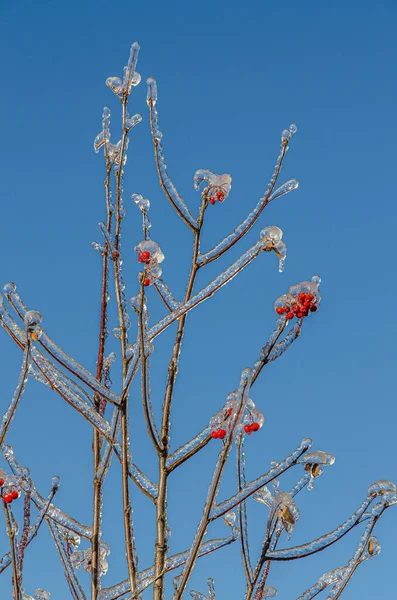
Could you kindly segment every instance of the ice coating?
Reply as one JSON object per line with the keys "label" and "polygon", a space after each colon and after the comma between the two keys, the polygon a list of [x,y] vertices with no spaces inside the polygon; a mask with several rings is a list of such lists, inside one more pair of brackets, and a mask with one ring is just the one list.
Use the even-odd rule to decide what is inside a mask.
{"label": "ice coating", "polygon": [[256,501],[264,504],[269,508],[273,507],[274,499],[270,491],[266,485],[259,489],[253,494],[252,498]]}
{"label": "ice coating", "polygon": [[[231,533],[228,537],[224,538],[213,539],[201,545],[199,550],[198,559],[217,550],[233,542],[237,539],[236,529],[232,529]],[[98,595],[98,600],[116,600],[130,591],[129,580],[125,580],[122,582],[109,588],[105,588],[100,591]],[[165,571],[168,572],[181,566],[187,561],[188,550],[174,555],[166,559],[165,567]],[[137,579],[139,590],[146,588],[154,581],[154,566],[137,573]]]}
{"label": "ice coating", "polygon": [[81,536],[90,539],[92,535],[92,527],[84,525],[80,523],[56,507],[51,503],[48,507],[48,502],[41,496],[35,487],[32,480],[29,476],[24,475],[23,469],[20,466],[15,457],[12,447],[3,443],[1,449],[4,457],[14,474],[15,475],[23,480],[23,485],[26,485],[30,491],[32,500],[35,503],[39,510],[46,510],[46,514],[57,523],[62,526],[67,528]]}
{"label": "ice coating", "polygon": [[[73,567],[77,569],[81,567],[84,571],[91,572],[92,562],[92,548],[90,547],[83,550],[76,550],[72,553],[70,557],[70,561]],[[107,573],[108,567],[108,563],[106,558],[110,553],[110,549],[109,545],[105,542],[101,541],[99,549],[99,574],[101,577]]]}
{"label": "ice coating", "polygon": [[102,130],[96,137],[94,141],[94,149],[95,153],[99,153],[100,149],[103,147],[106,154],[106,147],[110,140],[110,110],[108,107],[104,107],[103,111],[102,120]]}
{"label": "ice coating", "polygon": [[[335,542],[359,523],[361,516],[362,517],[373,499],[367,496],[361,505],[347,520],[334,530],[306,544],[282,550],[278,550],[268,553],[267,557],[272,560],[289,560],[299,558],[304,556],[308,556],[326,547]],[[380,508],[376,508],[381,511],[385,504],[381,504]]]}
{"label": "ice coating", "polygon": [[[275,311],[279,314],[287,313],[287,318],[290,318],[288,313],[294,314],[294,316],[300,317],[303,315],[299,312],[302,302],[305,309],[304,317],[308,315],[310,311],[314,312],[319,308],[321,301],[321,296],[319,290],[321,279],[318,275],[314,275],[311,281],[303,281],[290,287],[288,293],[278,297],[274,304]],[[307,298],[308,304],[304,304]],[[306,311],[306,306],[308,307]]]}
{"label": "ice coating", "polygon": [[126,118],[125,125],[127,130],[130,130],[142,121],[142,115],[140,114],[134,114],[132,117],[128,116]]}
{"label": "ice coating", "polygon": [[198,262],[199,264],[208,262],[216,259],[220,255],[225,252],[246,234],[259,217],[269,202],[269,198],[273,192],[281,167],[286,151],[285,143],[282,143],[273,174],[264,194],[259,200],[255,207],[243,221],[229,234],[224,238],[215,246],[205,253],[199,253],[198,258]]}
{"label": "ice coating", "polygon": [[388,480],[379,480],[371,485],[368,489],[368,495],[370,496],[374,494],[379,495],[377,494],[382,494],[385,492],[396,492],[397,490],[396,485],[392,482]]}
{"label": "ice coating", "polygon": [[141,194],[135,193],[131,194],[131,198],[142,212],[146,212],[149,211],[150,207],[150,201],[146,198],[144,198]]}
{"label": "ice coating", "polygon": [[24,392],[28,378],[29,359],[28,346],[26,346],[23,360],[20,371],[18,382],[9,405],[2,417],[0,425],[0,439],[2,442],[5,438],[6,433],[9,426],[14,417],[17,406]]}
{"label": "ice coating", "polygon": [[74,600],[87,600],[86,596],[80,584],[75,572],[70,562],[69,556],[64,544],[60,529],[55,522],[49,521],[48,526],[55,543],[57,549],[67,575],[69,586],[72,592]]}
{"label": "ice coating", "polygon": [[147,102],[148,106],[152,105],[155,106],[157,102],[158,94],[157,85],[156,81],[153,77],[149,77],[146,81],[148,87],[147,90]]}
{"label": "ice coating", "polygon": [[346,567],[340,567],[330,572],[326,573],[319,578],[318,582],[305,591],[297,600],[311,600],[315,597],[328,586],[333,584],[342,578]]}
{"label": "ice coating", "polygon": [[[57,360],[64,366],[83,381],[89,387],[104,397],[111,402],[119,403],[119,397],[113,392],[109,390],[104,386],[87,370],[55,344],[42,328],[41,330],[40,341],[44,348]],[[16,293],[9,291],[10,298],[17,306],[22,318],[25,319],[26,314],[32,312],[27,310],[25,306],[22,302],[18,302],[20,299]],[[33,311],[38,315],[37,311]]]}
{"label": "ice coating", "polygon": [[262,230],[260,234],[261,239],[265,242],[265,251],[274,251],[277,255],[279,259],[279,272],[282,272],[284,269],[284,265],[287,254],[287,249],[285,244],[282,240],[283,233],[281,229],[275,226],[269,226]]}
{"label": "ice coating", "polygon": [[275,190],[274,190],[270,196],[268,201],[269,203],[278,198],[298,188],[299,184],[299,182],[295,179],[291,179]]}
{"label": "ice coating", "polygon": [[279,463],[268,472],[247,484],[246,487],[230,498],[215,506],[211,512],[210,517],[211,520],[215,520],[230,510],[231,510],[241,502],[265,485],[266,485],[298,461],[302,454],[310,448],[312,442],[309,438],[305,438],[297,449],[292,453],[283,461]]}
{"label": "ice coating", "polygon": [[40,588],[35,590],[34,595],[35,600],[50,600],[51,596],[51,593]]}
{"label": "ice coating", "polygon": [[194,590],[190,591],[190,594],[193,599],[194,600],[215,600],[215,590],[214,581],[211,577],[207,581],[209,595],[206,595],[201,593]]}
{"label": "ice coating", "polygon": [[136,71],[137,64],[140,47],[138,43],[136,41],[131,45],[128,63],[124,68],[123,73],[123,79],[116,77],[108,77],[106,80],[106,84],[120,100],[125,93],[127,95],[131,92],[131,88],[139,84],[141,80],[141,76]]}
{"label": "ice coating", "polygon": [[193,451],[211,434],[212,426],[209,425],[202,430],[199,434],[173,452],[167,459],[166,464],[167,468],[171,467],[173,464],[182,459]]}
{"label": "ice coating", "polygon": [[323,451],[313,451],[305,454],[299,462],[304,464],[309,463],[314,463],[324,465],[333,465],[335,461],[335,457],[331,454]]}
{"label": "ice coating", "polygon": [[[159,126],[157,107],[155,106],[157,99],[157,87],[153,78],[151,78],[148,93],[148,104],[150,109],[152,132],[156,161],[162,186],[169,200],[183,220],[193,229],[197,229],[197,221],[191,214],[186,204],[178,192],[168,174],[167,167],[164,156],[163,148],[161,140],[163,136]],[[154,90],[156,90],[154,97]],[[150,99],[150,93],[152,101]]]}
{"label": "ice coating", "polygon": [[267,534],[269,538],[272,530],[272,529],[278,519],[280,520],[289,537],[293,530],[295,523],[299,517],[299,511],[297,506],[288,492],[278,492],[275,496],[269,514],[267,525]]}
{"label": "ice coating", "polygon": [[164,281],[159,276],[155,281],[155,286],[161,297],[164,302],[169,309],[169,310],[173,311],[177,309],[181,306],[181,302],[177,301],[172,294],[170,290]]}
{"label": "ice coating", "polygon": [[210,170],[204,169],[199,169],[194,176],[194,187],[196,191],[198,191],[202,183],[206,182],[208,185],[203,189],[203,193],[207,196],[211,204],[215,204],[216,200],[222,203],[230,193],[232,177],[228,174],[219,175]]}

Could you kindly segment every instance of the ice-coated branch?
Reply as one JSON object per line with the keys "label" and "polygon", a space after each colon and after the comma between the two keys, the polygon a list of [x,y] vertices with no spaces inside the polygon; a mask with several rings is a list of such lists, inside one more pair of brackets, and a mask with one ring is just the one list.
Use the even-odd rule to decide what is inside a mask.
{"label": "ice-coated branch", "polygon": [[157,278],[154,285],[162,300],[170,312],[174,311],[174,310],[178,309],[181,303],[174,298],[171,292],[165,282],[161,278]]}
{"label": "ice-coated branch", "polygon": [[15,547],[15,538],[16,532],[11,522],[10,516],[11,508],[7,503],[2,499],[3,508],[6,522],[6,528],[9,539],[11,560],[13,575],[12,579],[13,583],[13,598],[16,600],[22,600],[17,567],[17,563]]}
{"label": "ice-coated branch", "polygon": [[81,586],[74,569],[71,563],[67,552],[65,548],[64,543],[57,524],[46,518],[46,521],[54,541],[64,568],[64,573],[69,585],[70,590],[74,600],[87,600],[86,596]]}
{"label": "ice-coated branch", "polygon": [[[252,580],[252,568],[250,556],[247,508],[245,499],[238,506],[238,518],[240,533],[240,546],[242,559],[247,582],[249,584]],[[236,459],[238,490],[239,492],[246,487],[245,461],[244,442],[244,437],[241,432],[237,440],[237,446]]]}
{"label": "ice-coated branch", "polygon": [[92,533],[92,527],[82,524],[70,516],[53,505],[48,506],[48,501],[39,494],[31,478],[19,464],[15,457],[12,447],[4,443],[1,448],[3,456],[14,474],[22,479],[23,486],[30,490],[32,500],[39,510],[45,510],[48,517],[61,526],[69,529],[79,535],[90,540]]}
{"label": "ice-coated branch", "polygon": [[166,464],[168,472],[173,471],[177,467],[190,458],[197,452],[207,445],[212,438],[211,435],[212,427],[208,425],[198,434],[193,438],[179,448],[168,457]]}
{"label": "ice-coated branch", "polygon": [[[272,560],[287,561],[302,558],[323,550],[333,544],[345,535],[361,522],[370,516],[366,512],[368,508],[376,496],[368,494],[363,502],[357,510],[342,524],[332,531],[310,542],[294,547],[267,553],[266,558]],[[371,514],[375,516],[389,506],[397,502],[397,493],[395,492],[381,493],[381,501],[373,507]]]}
{"label": "ice-coated branch", "polygon": [[[237,530],[233,528],[231,534],[225,538],[216,538],[202,544],[199,551],[198,558],[208,555],[236,541],[237,537]],[[129,582],[126,580],[118,584],[109,588],[102,589],[99,594],[98,600],[116,600],[130,592]],[[165,564],[164,574],[184,565],[188,556],[189,550],[173,555],[166,559]],[[145,589],[155,581],[155,567],[153,566],[140,572],[137,577],[138,581],[138,591]]]}
{"label": "ice-coated branch", "polygon": [[27,342],[25,347],[23,360],[21,368],[19,380],[10,403],[6,411],[3,415],[0,426],[0,446],[3,444],[9,427],[14,416],[20,399],[24,392],[29,367],[29,343]]}
{"label": "ice-coated branch", "polygon": [[[212,296],[230,281],[259,255],[265,248],[268,242],[264,239],[261,239],[228,268],[219,275],[208,285],[186,302],[174,311],[162,319],[148,331],[148,340],[150,341],[159,335],[174,322],[179,319],[191,310]],[[136,344],[134,344],[134,350],[136,350]]]}
{"label": "ice-coated branch", "polygon": [[256,479],[252,481],[240,491],[230,498],[214,506],[210,515],[210,521],[217,519],[231,510],[250,496],[260,488],[269,483],[298,462],[299,458],[311,447],[312,441],[310,438],[305,438],[296,450],[292,453],[283,461],[279,463],[268,472]]}
{"label": "ice-coated branch", "polygon": [[282,142],[279,154],[273,175],[264,195],[260,199],[255,207],[242,223],[237,226],[234,231],[228,235],[212,249],[203,254],[199,254],[198,261],[200,267],[215,260],[238,242],[251,228],[255,223],[267,205],[273,200],[298,187],[298,182],[294,179],[287,182],[273,193],[274,188],[277,181],[288,146],[288,142],[291,136],[296,131],[296,127],[287,138],[287,135],[282,136]]}
{"label": "ice-coated branch", "polygon": [[187,206],[175,187],[168,174],[163,152],[163,148],[161,140],[163,135],[159,127],[158,116],[158,112],[156,107],[157,99],[157,84],[154,78],[150,77],[147,81],[148,86],[147,101],[149,109],[151,130],[153,143],[156,167],[160,185],[165,195],[176,212],[189,228],[195,231],[199,228],[196,220],[191,214]]}
{"label": "ice-coated branch", "polygon": [[[58,362],[78,378],[86,385],[110,402],[118,405],[121,399],[113,392],[100,383],[92,374],[66,353],[58,346],[53,341],[46,333],[39,322],[35,329],[37,336],[37,340],[50,355]],[[26,310],[26,307],[16,292],[16,288],[15,284],[7,284],[7,297],[24,322],[31,311]],[[3,317],[3,310],[0,313]]]}
{"label": "ice-coated branch", "polygon": [[181,574],[181,580],[175,593],[174,600],[181,600],[192,572],[196,561],[199,549],[206,533],[215,501],[222,475],[234,440],[243,417],[252,380],[253,373],[252,369],[244,369],[241,375],[239,386],[235,398],[234,409],[230,419],[229,430],[226,436],[224,443],[217,460],[210,485],[208,490],[207,497],[202,516],[199,523],[184,567]]}

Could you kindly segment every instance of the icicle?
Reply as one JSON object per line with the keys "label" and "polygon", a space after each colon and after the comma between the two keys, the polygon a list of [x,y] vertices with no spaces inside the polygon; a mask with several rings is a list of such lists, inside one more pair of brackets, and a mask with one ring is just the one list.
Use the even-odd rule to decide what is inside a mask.
{"label": "icicle", "polygon": [[214,580],[210,577],[207,581],[209,594],[208,596],[194,590],[190,591],[190,594],[193,599],[194,600],[215,600],[215,591]]}
{"label": "icicle", "polygon": [[211,512],[210,517],[211,521],[218,518],[236,506],[245,499],[265,485],[266,485],[286,470],[292,465],[296,463],[300,456],[310,448],[312,442],[309,438],[305,438],[297,449],[283,461],[279,463],[267,473],[252,481],[242,490],[230,498],[215,506]]}

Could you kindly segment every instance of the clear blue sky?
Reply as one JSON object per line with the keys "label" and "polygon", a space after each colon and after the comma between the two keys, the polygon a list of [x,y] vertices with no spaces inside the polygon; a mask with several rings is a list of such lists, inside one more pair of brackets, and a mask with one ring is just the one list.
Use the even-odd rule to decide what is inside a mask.
{"label": "clear blue sky", "polygon": [[[297,497],[301,513],[291,544],[302,543],[337,526],[360,504],[370,483],[382,477],[397,481],[395,376],[396,298],[395,260],[396,194],[394,182],[397,84],[396,2],[389,1],[279,2],[164,2],[90,1],[2,1],[0,10],[2,174],[1,282],[14,281],[27,305],[43,312],[47,332],[87,367],[94,370],[97,345],[100,261],[89,242],[100,239],[97,223],[104,218],[103,159],[93,154],[92,141],[99,131],[102,106],[111,105],[113,127],[117,127],[117,101],[104,84],[106,77],[121,74],[132,41],[142,44],[138,69],[144,79],[155,75],[159,86],[159,111],[169,171],[193,211],[199,200],[191,180],[199,167],[233,175],[232,192],[226,203],[209,208],[203,245],[208,248],[242,220],[265,188],[278,152],[281,130],[294,121],[298,126],[279,182],[295,177],[301,182],[298,190],[272,204],[246,239],[221,264],[211,265],[198,281],[203,284],[258,239],[261,224],[281,226],[289,252],[284,273],[279,275],[274,255],[263,255],[233,283],[189,317],[173,411],[173,448],[198,432],[236,386],[242,369],[252,364],[274,325],[273,300],[292,284],[318,273],[323,277],[321,310],[306,322],[302,337],[281,360],[266,368],[251,395],[266,417],[264,429],[247,441],[249,478],[266,471],[271,459],[281,460],[307,436],[314,438],[313,446],[336,454],[336,464],[319,479],[313,492]],[[91,430],[60,398],[35,382],[30,382],[8,439],[21,463],[28,466],[42,494],[49,489],[52,474],[60,474],[63,484],[56,503],[85,523],[91,521]],[[125,180],[126,217],[123,241],[129,297],[137,292],[137,267],[133,247],[139,239],[139,215],[128,196],[137,190],[152,201],[153,236],[165,252],[164,277],[179,298],[182,294],[190,257],[190,235],[168,205],[156,182],[143,83],[133,93],[130,111],[143,113],[143,122],[132,134]],[[174,474],[170,500],[171,550],[182,551],[197,522],[217,448],[215,441],[189,466]],[[397,511],[389,509],[377,530],[383,553],[360,568],[344,595],[345,599],[395,597]],[[358,528],[339,545],[313,558],[275,567],[268,583],[279,588],[279,599],[295,599],[323,573],[346,563],[360,536]],[[27,551],[24,589],[31,594],[38,586],[51,591],[55,600],[68,597],[66,583],[47,530],[40,535]],[[115,462],[105,489],[104,538],[112,546],[104,587],[125,578],[119,469]],[[215,577],[219,600],[242,598],[243,574],[236,545],[214,559],[204,559],[195,571],[191,588],[205,590],[206,576]],[[152,506],[132,492],[141,568],[151,565],[154,532]],[[4,331],[0,337],[3,411],[11,397],[22,357]],[[145,433],[137,391],[134,387],[132,452],[153,479],[157,469]],[[156,343],[152,388],[157,415],[161,406],[172,333]],[[251,524],[256,533],[264,528],[266,508],[257,507]],[[163,311],[152,288],[149,293],[153,323]],[[1,580],[1,597],[10,597],[10,571]],[[221,496],[233,490],[234,476],[230,468]],[[1,553],[8,551],[4,524],[0,526]],[[219,523],[208,535],[223,535],[226,529]]]}

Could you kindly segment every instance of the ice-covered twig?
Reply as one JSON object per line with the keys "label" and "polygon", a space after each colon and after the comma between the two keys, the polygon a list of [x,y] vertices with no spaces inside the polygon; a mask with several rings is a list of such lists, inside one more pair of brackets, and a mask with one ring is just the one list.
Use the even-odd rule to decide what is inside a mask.
{"label": "ice-covered twig", "polygon": [[[117,405],[121,399],[113,392],[100,383],[90,372],[83,367],[75,360],[67,354],[58,346],[53,341],[46,333],[39,323],[36,330],[38,341],[49,354],[58,362],[82,381],[86,385],[109,401]],[[27,314],[31,311],[27,311],[26,307],[16,292],[16,287],[13,283],[14,289],[10,288],[11,284],[7,284],[8,290],[6,295],[12,305],[17,311],[20,317],[25,320]],[[3,306],[3,310],[6,308]],[[1,313],[3,317],[3,311]]]}
{"label": "ice-covered twig", "polygon": [[183,199],[176,189],[168,174],[163,152],[162,140],[162,133],[160,130],[158,120],[158,112],[156,107],[157,97],[157,85],[155,79],[151,77],[147,81],[148,86],[147,103],[149,108],[150,120],[156,167],[159,179],[159,183],[167,198],[177,213],[187,226],[195,232],[198,228],[197,220],[193,217]]}
{"label": "ice-covered twig", "polygon": [[27,381],[27,377],[29,366],[29,343],[27,342],[25,346],[23,361],[22,363],[19,380],[10,403],[6,411],[3,415],[0,426],[0,446],[4,441],[9,427],[14,416],[20,399],[25,389],[25,385]]}
{"label": "ice-covered twig", "polygon": [[268,472],[256,479],[250,482],[247,486],[230,498],[214,506],[210,515],[210,521],[217,519],[234,508],[236,506],[250,496],[260,488],[269,483],[298,462],[299,458],[311,447],[312,441],[310,438],[305,438],[296,450],[292,453],[283,461],[279,463]]}
{"label": "ice-covered twig", "polygon": [[[236,541],[237,537],[237,531],[233,527],[231,534],[225,538],[219,538],[210,540],[202,544],[199,551],[198,558],[208,555]],[[109,588],[102,589],[99,594],[98,600],[116,600],[130,592],[128,579],[118,584]],[[166,559],[164,574],[183,565],[187,560],[189,550],[173,555]],[[138,589],[144,589],[154,582],[155,568],[153,566],[138,573],[138,580],[139,584]]]}
{"label": "ice-covered twig", "polygon": [[154,286],[159,294],[164,303],[167,307],[170,312],[174,311],[180,307],[181,303],[174,298],[171,292],[165,282],[160,278],[155,280]]}
{"label": "ice-covered twig", "polygon": [[[250,556],[247,508],[245,499],[238,506],[238,517],[240,533],[240,546],[244,569],[248,585],[252,580],[252,568]],[[237,464],[237,476],[238,490],[239,492],[246,487],[245,461],[244,442],[244,436],[241,432],[237,440],[237,450],[236,454]]]}
{"label": "ice-covered twig", "polygon": [[74,599],[75,600],[87,600],[84,592],[81,586],[74,569],[71,563],[67,552],[65,548],[64,543],[57,524],[46,518],[47,523],[54,541],[64,568],[65,576],[68,582],[70,590]]}
{"label": "ice-covered twig", "polygon": [[181,580],[177,590],[174,596],[174,600],[181,600],[193,570],[199,549],[206,533],[210,518],[218,491],[220,482],[231,448],[239,427],[243,418],[245,407],[247,402],[253,374],[252,369],[244,369],[241,375],[239,387],[235,399],[235,403],[234,410],[230,419],[229,430],[226,436],[223,447],[220,452],[215,467],[210,485],[208,490],[207,497],[202,516],[199,523],[184,567],[181,574]]}
{"label": "ice-covered twig", "polygon": [[212,249],[203,254],[200,253],[198,257],[198,263],[200,267],[215,260],[229,249],[236,243],[247,233],[257,220],[266,206],[274,199],[298,187],[296,180],[292,180],[282,186],[285,191],[276,195],[277,191],[272,195],[288,146],[288,139],[283,139],[281,145],[280,152],[273,175],[264,195],[260,199],[255,207],[242,223],[237,226],[234,231],[228,235]]}
{"label": "ice-covered twig", "polygon": [[[366,511],[376,496],[371,495],[367,495],[365,499],[358,509],[342,524],[332,531],[310,542],[294,547],[267,553],[266,559],[284,561],[297,559],[308,556],[323,550],[333,544],[359,524],[363,519],[368,518]],[[372,511],[376,512],[380,510],[382,511],[390,505],[397,502],[397,496],[396,492],[389,492],[381,495],[381,501],[373,507]],[[393,495],[391,500],[389,495]]]}
{"label": "ice-covered twig", "polygon": [[15,548],[15,536],[16,534],[15,529],[12,525],[10,516],[11,508],[8,504],[5,503],[3,499],[0,500],[2,502],[6,523],[6,528],[9,539],[11,560],[13,575],[12,579],[13,583],[13,598],[16,600],[21,600],[21,593],[19,580],[17,566],[17,562]]}
{"label": "ice-covered twig", "polygon": [[198,434],[193,438],[179,448],[168,457],[166,464],[168,472],[170,472],[187,460],[208,443],[212,439],[211,436],[212,427],[208,425]]}
{"label": "ice-covered twig", "polygon": [[53,520],[61,526],[69,529],[79,535],[90,540],[92,533],[92,527],[82,524],[70,516],[53,505],[47,506],[48,501],[39,494],[31,478],[19,464],[14,454],[12,447],[4,443],[1,448],[3,455],[14,475],[21,477],[23,486],[30,490],[32,500],[39,510],[46,510],[47,516]]}
{"label": "ice-covered twig", "polygon": [[[209,284],[189,300],[171,313],[162,319],[148,331],[148,340],[151,341],[160,334],[174,322],[179,319],[191,310],[213,295],[230,281],[259,255],[264,249],[268,243],[265,239],[261,239],[253,246],[243,254],[240,258],[224,271]],[[137,347],[136,342],[133,347],[136,352]]]}

